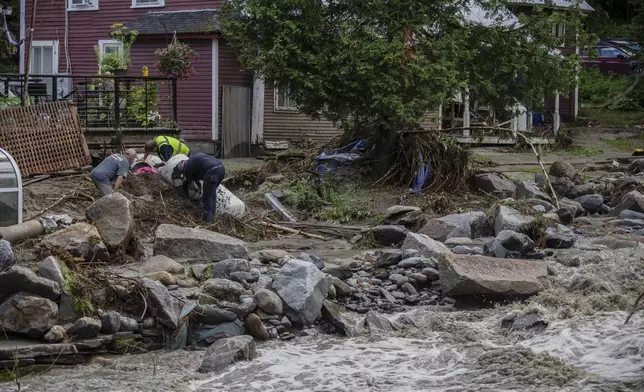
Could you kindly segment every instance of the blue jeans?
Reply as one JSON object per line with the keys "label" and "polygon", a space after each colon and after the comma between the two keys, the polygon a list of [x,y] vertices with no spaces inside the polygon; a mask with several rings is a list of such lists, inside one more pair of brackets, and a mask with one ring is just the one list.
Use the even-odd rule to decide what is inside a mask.
{"label": "blue jeans", "polygon": [[212,223],[214,214],[216,210],[216,190],[223,180],[225,176],[225,169],[223,165],[218,165],[209,170],[203,177],[203,191],[202,198],[203,210],[202,221],[206,223]]}

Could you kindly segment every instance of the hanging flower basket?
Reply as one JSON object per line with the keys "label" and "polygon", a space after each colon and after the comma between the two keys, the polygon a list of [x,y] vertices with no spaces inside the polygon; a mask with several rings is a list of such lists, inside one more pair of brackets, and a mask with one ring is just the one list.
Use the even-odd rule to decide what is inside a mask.
{"label": "hanging flower basket", "polygon": [[198,62],[198,53],[193,50],[189,45],[178,41],[175,36],[171,43],[165,48],[156,49],[155,54],[157,58],[157,67],[160,73],[168,77],[184,80],[196,74],[193,64]]}

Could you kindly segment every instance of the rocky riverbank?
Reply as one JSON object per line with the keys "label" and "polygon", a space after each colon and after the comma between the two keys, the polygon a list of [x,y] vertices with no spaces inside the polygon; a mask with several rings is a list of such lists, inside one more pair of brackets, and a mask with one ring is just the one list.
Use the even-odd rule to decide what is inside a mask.
{"label": "rocky riverbank", "polygon": [[[0,274],[0,325],[7,335],[0,345],[0,365],[17,377],[24,366],[85,364],[87,370],[102,366],[116,370],[128,361],[105,359],[107,354],[152,352],[156,348],[195,350],[199,353],[154,353],[154,374],[158,361],[178,361],[157,365],[165,371],[154,387],[213,388],[234,375],[252,382],[236,369],[266,370],[273,348],[281,360],[298,362],[282,351],[301,342],[304,350],[316,344],[326,354],[329,345],[344,345],[333,336],[341,335],[356,339],[372,339],[376,336],[427,340],[437,350],[449,352],[455,344],[489,339],[500,347],[544,336],[573,318],[627,310],[641,288],[644,227],[643,163],[634,163],[627,172],[585,182],[576,170],[562,161],[551,167],[549,180],[559,197],[553,199],[544,176],[537,175],[534,182],[515,182],[495,173],[475,174],[470,181],[473,190],[497,196],[498,202],[485,211],[471,211],[439,217],[426,216],[417,206],[393,206],[385,213],[383,224],[367,229],[345,244],[342,257],[320,257],[330,245],[320,240],[305,254],[292,247],[255,244],[209,230],[162,223],[155,230],[151,256],[142,262],[114,264],[124,256],[141,253],[131,199],[119,193],[102,198],[87,208],[86,221],[73,223],[38,240],[37,248],[46,259],[31,269],[8,263]],[[496,353],[510,362],[521,357],[549,372],[559,369],[544,382],[547,388],[574,386],[582,378],[579,363],[559,363],[555,357],[542,357],[528,349]],[[476,343],[477,350],[463,357],[468,382],[483,381],[474,369],[502,366],[488,346],[485,350]],[[95,381],[109,390],[124,388],[123,381]],[[191,374],[179,383],[177,364],[182,364]],[[512,368],[512,387],[522,387],[518,369]],[[50,376],[27,377],[21,382],[36,385]],[[391,340],[391,347],[374,345],[375,351],[402,349]],[[139,373],[146,353],[132,364]],[[139,390],[152,390],[135,380],[128,380]],[[443,387],[455,387],[445,373]],[[251,364],[230,365],[240,360],[254,360]],[[372,249],[346,251],[362,244]],[[443,336],[445,347],[435,338],[430,332]],[[292,390],[283,385],[275,390]]]}

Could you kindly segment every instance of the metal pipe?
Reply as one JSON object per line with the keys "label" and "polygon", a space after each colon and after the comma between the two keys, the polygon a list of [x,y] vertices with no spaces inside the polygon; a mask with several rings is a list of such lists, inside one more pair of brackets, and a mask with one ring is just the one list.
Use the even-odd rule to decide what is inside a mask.
{"label": "metal pipe", "polygon": [[4,227],[0,227],[0,237],[10,242],[10,243],[14,243],[25,239],[35,237],[44,233],[44,228],[41,222],[37,219],[33,219],[20,224]]}

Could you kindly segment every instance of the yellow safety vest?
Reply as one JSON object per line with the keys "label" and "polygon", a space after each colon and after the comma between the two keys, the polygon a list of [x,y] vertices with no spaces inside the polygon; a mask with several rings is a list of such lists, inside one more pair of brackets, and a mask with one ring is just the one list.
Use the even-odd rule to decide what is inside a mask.
{"label": "yellow safety vest", "polygon": [[188,155],[190,151],[188,147],[179,140],[171,137],[163,136],[159,136],[154,139],[158,148],[164,145],[169,145],[173,148],[173,152],[172,156],[180,154]]}

